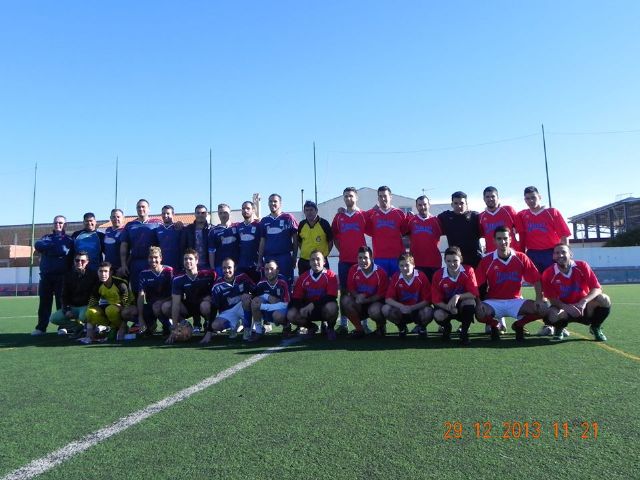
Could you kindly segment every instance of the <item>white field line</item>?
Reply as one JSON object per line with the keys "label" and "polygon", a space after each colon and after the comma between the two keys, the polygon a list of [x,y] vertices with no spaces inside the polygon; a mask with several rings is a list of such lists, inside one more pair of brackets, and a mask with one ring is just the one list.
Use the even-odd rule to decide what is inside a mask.
{"label": "white field line", "polygon": [[139,423],[147,418],[164,410],[175,404],[187,399],[193,395],[228,378],[263,359],[273,353],[284,349],[300,340],[297,336],[283,342],[279,345],[268,349],[262,353],[254,355],[243,361],[219,373],[144,408],[123,417],[114,423],[87,435],[76,441],[71,442],[63,447],[16,470],[4,476],[1,480],[23,480],[32,478],[49,470],[78,454],[127,429]]}

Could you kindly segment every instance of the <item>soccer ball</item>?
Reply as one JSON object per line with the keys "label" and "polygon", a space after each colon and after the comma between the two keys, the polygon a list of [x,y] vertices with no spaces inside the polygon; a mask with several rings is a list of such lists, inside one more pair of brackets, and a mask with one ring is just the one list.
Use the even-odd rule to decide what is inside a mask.
{"label": "soccer ball", "polygon": [[172,333],[175,341],[183,342],[189,340],[192,336],[193,332],[193,328],[191,324],[187,321],[183,321],[178,324],[174,329]]}

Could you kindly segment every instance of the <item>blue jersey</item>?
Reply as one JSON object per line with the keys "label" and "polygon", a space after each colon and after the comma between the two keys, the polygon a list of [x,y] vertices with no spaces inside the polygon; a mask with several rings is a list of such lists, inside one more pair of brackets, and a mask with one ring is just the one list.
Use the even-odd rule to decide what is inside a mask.
{"label": "blue jersey", "polygon": [[138,260],[147,259],[149,254],[149,247],[156,245],[156,238],[154,230],[160,225],[158,219],[150,219],[146,222],[142,222],[137,219],[127,223],[121,236],[121,242],[128,243],[131,260]]}
{"label": "blue jersey", "polygon": [[262,234],[265,239],[265,246],[263,254],[266,256],[287,254],[292,252],[292,236],[297,235],[298,223],[294,217],[287,213],[282,213],[276,217],[269,215],[261,219],[260,223],[262,227]]}
{"label": "blue jersey", "polygon": [[238,268],[245,269],[256,267],[258,260],[258,252],[262,229],[260,222],[256,220],[248,224],[244,222],[237,224],[237,229],[239,245]]}
{"label": "blue jersey", "polygon": [[237,228],[235,224],[229,227],[225,227],[221,225],[211,228],[209,235],[209,253],[215,253],[215,263],[214,268],[221,267],[222,261],[227,258],[230,258],[237,262],[239,253],[238,243]]}
{"label": "blue jersey", "polygon": [[40,274],[65,274],[69,269],[69,255],[72,249],[73,241],[70,237],[63,232],[59,233],[53,233],[43,236],[40,240],[36,241],[34,246],[36,251],[40,254]]}
{"label": "blue jersey", "polygon": [[112,264],[115,270],[121,267],[120,256],[121,235],[124,230],[123,226],[115,230],[112,226],[106,229],[104,235],[104,260]]}
{"label": "blue jersey", "polygon": [[211,291],[212,299],[212,306],[215,306],[220,313],[232,307],[241,301],[241,295],[247,293],[252,294],[255,288],[254,282],[245,274],[240,274],[235,276],[233,282],[230,283],[221,278],[214,284]]}
{"label": "blue jersey", "polygon": [[255,296],[261,296],[265,294],[273,296],[277,298],[282,302],[289,303],[290,299],[290,295],[289,286],[287,282],[283,277],[279,276],[276,280],[275,284],[271,284],[268,280],[261,280],[257,285],[255,291]]}
{"label": "blue jersey", "polygon": [[172,292],[173,269],[169,266],[164,266],[163,264],[161,271],[157,273],[151,269],[143,270],[139,276],[139,287],[138,291],[143,291],[145,295],[146,304],[151,304],[159,300],[164,299],[170,296]]}
{"label": "blue jersey", "polygon": [[174,270],[179,271],[183,269],[182,263],[183,263],[181,247],[182,233],[182,229],[176,229],[174,223],[168,225],[164,224],[160,224],[154,231],[156,237],[155,240],[156,244],[161,248],[162,254],[163,264],[171,266]]}
{"label": "blue jersey", "polygon": [[212,287],[216,278],[216,273],[212,270],[199,270],[195,277],[191,277],[187,274],[181,275],[174,278],[172,282],[172,295],[179,295],[184,303],[190,305],[198,305],[206,297],[210,295]]}
{"label": "blue jersey", "polygon": [[81,230],[73,233],[72,238],[74,242],[74,255],[79,252],[84,251],[88,253],[89,261],[87,268],[93,271],[97,271],[99,265],[103,260],[104,235],[102,232],[94,231]]}

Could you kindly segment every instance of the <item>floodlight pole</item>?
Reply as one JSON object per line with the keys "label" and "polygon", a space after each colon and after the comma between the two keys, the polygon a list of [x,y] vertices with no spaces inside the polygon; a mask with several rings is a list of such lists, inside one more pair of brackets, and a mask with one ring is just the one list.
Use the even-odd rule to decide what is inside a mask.
{"label": "floodlight pole", "polygon": [[304,211],[304,189],[301,189],[301,210]]}
{"label": "floodlight pole", "polygon": [[313,153],[314,173],[314,177],[315,201],[316,205],[318,201],[317,187],[317,183],[316,162],[316,153],[315,140],[313,143]]}
{"label": "floodlight pole", "polygon": [[118,190],[119,162],[119,158],[117,155],[116,159],[115,174],[115,198],[114,209],[118,209]]}
{"label": "floodlight pole", "polygon": [[211,213],[212,209],[212,150],[210,147],[209,164],[209,195],[210,199],[209,204],[209,210]]}
{"label": "floodlight pole", "polygon": [[35,232],[35,208],[36,196],[37,174],[37,162],[35,163],[34,178],[33,198],[32,203],[32,214],[31,237],[30,255],[29,276],[29,290],[30,292],[33,280],[33,266],[34,254]]}
{"label": "floodlight pole", "polygon": [[547,154],[546,147],[545,133],[544,129],[544,125],[542,123],[542,134],[545,163],[546,179],[547,185],[548,199],[549,207],[552,207],[552,202],[550,190],[550,184],[548,168]]}

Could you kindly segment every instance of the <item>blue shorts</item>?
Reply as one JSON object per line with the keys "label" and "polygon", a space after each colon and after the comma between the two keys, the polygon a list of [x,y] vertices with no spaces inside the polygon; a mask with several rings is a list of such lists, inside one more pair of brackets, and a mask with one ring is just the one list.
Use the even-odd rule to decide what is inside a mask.
{"label": "blue shorts", "polygon": [[553,257],[553,248],[550,249],[538,250],[527,249],[526,254],[532,261],[540,273],[544,272],[548,267],[554,264]]}
{"label": "blue shorts", "polygon": [[338,273],[340,288],[341,291],[346,292],[347,288],[348,275],[350,268],[356,263],[346,262],[342,262],[341,260],[338,264]]}
{"label": "blue shorts", "polygon": [[374,263],[379,267],[383,269],[387,274],[390,279],[395,273],[399,271],[398,261],[397,258],[393,259],[387,258],[376,258],[374,259]]}

